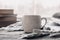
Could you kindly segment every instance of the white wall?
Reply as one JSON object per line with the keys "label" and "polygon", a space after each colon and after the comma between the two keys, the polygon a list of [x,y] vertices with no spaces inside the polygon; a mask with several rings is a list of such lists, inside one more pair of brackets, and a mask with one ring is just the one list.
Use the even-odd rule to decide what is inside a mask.
{"label": "white wall", "polygon": [[59,12],[60,12],[60,0],[0,0],[0,9],[4,9],[5,8],[10,9],[14,9],[14,13],[19,15],[18,16],[18,17],[26,14],[31,14],[44,16],[48,16],[48,17],[53,15],[54,13]]}
{"label": "white wall", "polygon": [[[38,1],[36,0],[37,4],[36,4],[37,5],[36,8],[37,8],[37,14],[40,14],[41,16],[52,16],[53,14],[57,12],[60,12],[60,0],[38,0]],[[38,4],[38,5],[37,4]],[[39,10],[39,11],[38,11]]]}

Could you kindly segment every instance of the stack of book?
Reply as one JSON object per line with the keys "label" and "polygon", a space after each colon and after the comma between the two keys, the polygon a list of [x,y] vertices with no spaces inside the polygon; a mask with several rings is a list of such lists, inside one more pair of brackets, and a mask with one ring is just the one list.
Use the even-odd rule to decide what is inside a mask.
{"label": "stack of book", "polygon": [[12,9],[0,9],[0,27],[5,27],[16,22],[16,15],[14,14],[14,10]]}

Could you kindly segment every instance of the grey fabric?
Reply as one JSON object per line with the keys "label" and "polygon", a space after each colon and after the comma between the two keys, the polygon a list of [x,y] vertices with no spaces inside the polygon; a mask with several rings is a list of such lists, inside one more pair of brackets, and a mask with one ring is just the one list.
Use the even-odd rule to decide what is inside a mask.
{"label": "grey fabric", "polygon": [[60,20],[60,13],[56,13],[52,16],[55,18],[59,18]]}

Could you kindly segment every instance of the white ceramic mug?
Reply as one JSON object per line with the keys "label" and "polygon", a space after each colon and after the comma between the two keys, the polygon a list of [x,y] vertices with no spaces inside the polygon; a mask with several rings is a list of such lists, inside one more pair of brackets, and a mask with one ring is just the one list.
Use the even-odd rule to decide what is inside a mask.
{"label": "white ceramic mug", "polygon": [[43,26],[44,28],[45,24],[46,26],[47,20],[46,18],[41,18],[41,16],[39,15],[24,15],[23,18],[23,22],[22,20],[23,24],[24,32],[27,33],[33,32],[33,29],[41,29],[42,28],[41,24],[41,20],[44,19],[45,19],[46,22],[45,23]]}

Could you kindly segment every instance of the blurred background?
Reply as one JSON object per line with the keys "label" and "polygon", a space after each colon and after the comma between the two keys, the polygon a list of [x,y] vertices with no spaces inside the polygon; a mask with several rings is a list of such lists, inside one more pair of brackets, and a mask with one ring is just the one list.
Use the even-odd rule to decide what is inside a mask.
{"label": "blurred background", "polygon": [[17,14],[17,17],[22,17],[24,15],[33,15],[31,14],[36,15],[40,15],[46,17],[50,17],[55,13],[60,12],[60,0],[0,0],[0,9],[14,9],[14,14]]}

